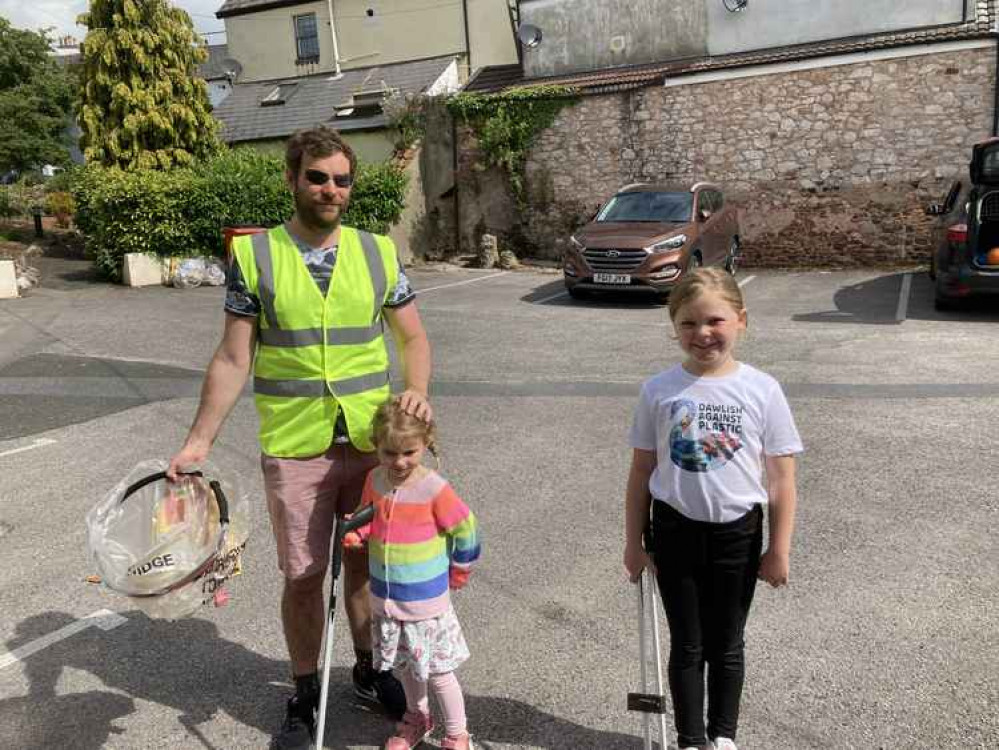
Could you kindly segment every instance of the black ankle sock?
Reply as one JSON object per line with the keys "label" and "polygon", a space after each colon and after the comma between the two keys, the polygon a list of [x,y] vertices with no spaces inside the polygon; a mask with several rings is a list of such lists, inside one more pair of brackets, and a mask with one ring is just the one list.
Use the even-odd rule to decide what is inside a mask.
{"label": "black ankle sock", "polygon": [[309,674],[295,676],[296,692],[296,696],[299,701],[314,703],[318,702],[320,691],[320,686],[318,672]]}
{"label": "black ankle sock", "polygon": [[355,654],[357,663],[360,669],[365,672],[370,672],[373,668],[373,655],[371,650],[363,650],[355,648]]}

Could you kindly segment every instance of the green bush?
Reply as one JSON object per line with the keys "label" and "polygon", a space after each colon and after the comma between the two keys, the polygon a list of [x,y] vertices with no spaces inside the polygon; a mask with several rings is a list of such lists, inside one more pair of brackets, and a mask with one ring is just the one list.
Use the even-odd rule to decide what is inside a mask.
{"label": "green bush", "polygon": [[45,193],[62,192],[71,192],[74,183],[83,169],[81,165],[72,165],[64,169],[59,171],[53,176],[45,181],[44,186]]}
{"label": "green bush", "polygon": [[8,218],[14,216],[15,212],[12,198],[10,188],[4,185],[0,185],[0,218]]}
{"label": "green bush", "polygon": [[55,217],[59,227],[68,227],[76,208],[75,202],[71,193],[67,192],[50,192],[46,197],[44,206],[46,213]]}
{"label": "green bush", "polygon": [[[124,254],[143,251],[161,256],[210,256],[223,254],[223,227],[243,225],[274,226],[290,217],[294,209],[292,197],[284,182],[284,166],[281,158],[248,148],[229,149],[190,168],[179,168],[168,171],[152,170],[125,171],[89,165],[74,178],[71,189],[77,205],[76,224],[86,238],[87,249],[100,272],[112,280],[120,280]],[[399,169],[389,164],[361,166],[344,223],[374,232],[385,232],[400,217],[404,204],[406,177]]]}
{"label": "green bush", "polygon": [[391,226],[400,220],[402,211],[405,206],[405,196],[408,179],[405,173],[391,163],[370,165],[361,165],[352,191],[350,204],[344,218],[344,224],[377,233],[386,233]]}

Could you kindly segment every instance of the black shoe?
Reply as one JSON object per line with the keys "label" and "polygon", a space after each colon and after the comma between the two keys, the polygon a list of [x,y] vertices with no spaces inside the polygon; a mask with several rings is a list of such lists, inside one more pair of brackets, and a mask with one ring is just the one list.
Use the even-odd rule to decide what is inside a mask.
{"label": "black shoe", "polygon": [[273,750],[310,750],[315,739],[316,725],[316,706],[312,704],[302,704],[297,697],[293,697],[288,700],[285,720],[280,732],[274,739],[272,743]]}
{"label": "black shoe", "polygon": [[370,703],[379,703],[388,715],[397,721],[401,720],[406,710],[406,697],[401,684],[390,671],[376,672],[372,669],[365,669],[356,663],[352,672],[354,691],[357,697]]}

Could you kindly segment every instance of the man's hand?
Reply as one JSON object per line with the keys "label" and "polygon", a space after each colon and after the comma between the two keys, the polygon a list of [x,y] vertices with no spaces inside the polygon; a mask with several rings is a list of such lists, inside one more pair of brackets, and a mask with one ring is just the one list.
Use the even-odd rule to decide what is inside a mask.
{"label": "man's hand", "polygon": [[433,412],[428,400],[425,395],[413,389],[407,389],[400,394],[397,398],[399,405],[407,414],[414,416],[428,423],[432,420]]}
{"label": "man's hand", "polygon": [[182,448],[170,461],[166,474],[170,481],[177,481],[178,474],[193,466],[202,464],[207,458],[212,445],[199,442],[188,441]]}
{"label": "man's hand", "polygon": [[782,586],[787,585],[789,576],[789,559],[788,555],[779,553],[769,548],[766,553],[762,556],[758,577],[768,583],[775,588]]}

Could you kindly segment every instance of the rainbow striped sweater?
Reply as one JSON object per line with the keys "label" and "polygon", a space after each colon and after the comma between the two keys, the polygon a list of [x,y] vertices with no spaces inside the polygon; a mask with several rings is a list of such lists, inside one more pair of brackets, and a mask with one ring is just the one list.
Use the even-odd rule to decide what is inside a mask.
{"label": "rainbow striped sweater", "polygon": [[445,479],[432,470],[411,485],[395,488],[387,481],[381,468],[377,467],[368,474],[362,494],[362,506],[374,504],[376,511],[371,524],[361,531],[361,536],[368,538],[370,586],[373,612],[378,615],[406,621],[430,619],[446,612],[449,605],[449,574],[452,568],[467,573],[470,565],[481,555],[477,519]]}

